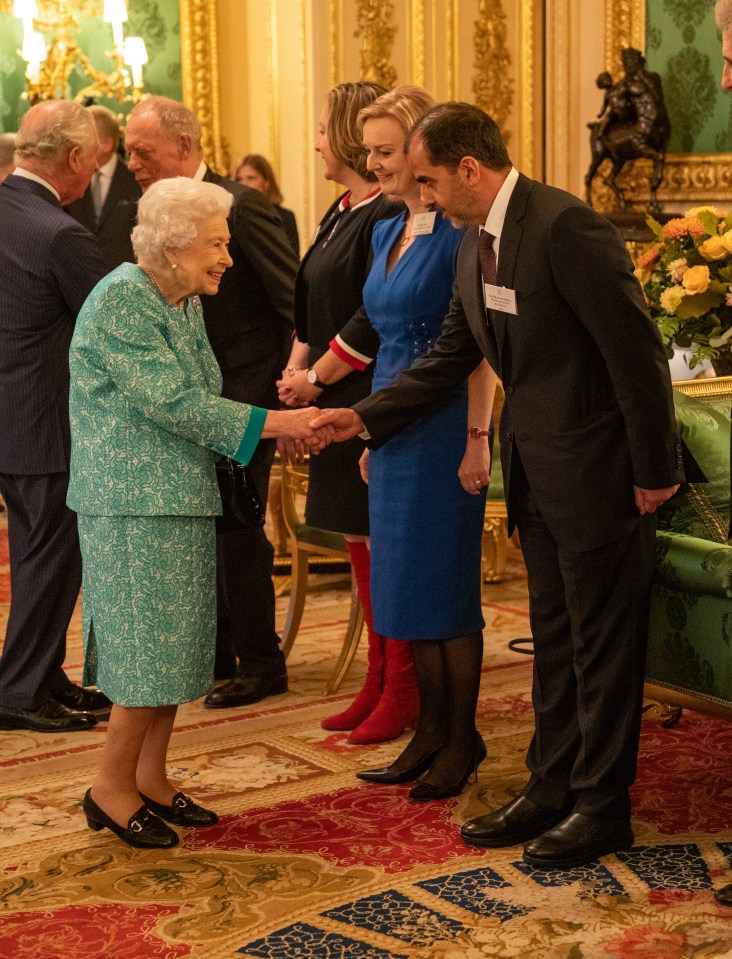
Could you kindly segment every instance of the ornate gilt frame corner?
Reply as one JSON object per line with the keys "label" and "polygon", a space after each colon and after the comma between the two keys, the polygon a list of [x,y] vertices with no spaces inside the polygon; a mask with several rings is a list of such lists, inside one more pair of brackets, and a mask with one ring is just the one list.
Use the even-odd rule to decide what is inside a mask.
{"label": "ornate gilt frame corner", "polygon": [[[665,179],[658,192],[659,201],[690,203],[716,201],[732,202],[732,153],[717,154],[668,154]],[[605,0],[605,68],[615,76],[621,71],[621,50],[629,45],[645,52],[646,12],[646,0]],[[634,201],[645,202],[647,198],[646,181],[631,174],[631,180],[628,184],[628,196]]]}
{"label": "ornate gilt frame corner", "polygon": [[216,0],[179,0],[180,10],[182,80],[184,103],[195,112],[202,126],[204,156],[208,164],[219,173],[228,173],[229,160],[221,132],[218,59]]}

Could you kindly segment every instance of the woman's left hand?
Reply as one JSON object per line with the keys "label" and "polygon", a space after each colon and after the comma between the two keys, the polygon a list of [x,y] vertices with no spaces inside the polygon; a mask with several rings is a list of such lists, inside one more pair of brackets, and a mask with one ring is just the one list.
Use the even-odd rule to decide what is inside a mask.
{"label": "woman's left hand", "polygon": [[478,494],[490,481],[490,454],[487,438],[474,439],[468,438],[465,453],[458,471],[459,480],[464,490],[472,495]]}

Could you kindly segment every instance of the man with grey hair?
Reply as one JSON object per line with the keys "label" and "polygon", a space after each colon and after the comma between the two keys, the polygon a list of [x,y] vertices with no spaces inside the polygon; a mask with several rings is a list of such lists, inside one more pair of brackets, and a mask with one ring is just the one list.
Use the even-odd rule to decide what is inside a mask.
{"label": "man with grey hair", "polygon": [[110,271],[124,262],[134,262],[135,258],[132,250],[131,233],[136,223],[137,205],[141,192],[133,174],[127,169],[118,152],[121,137],[118,118],[111,110],[102,105],[95,104],[87,108],[95,123],[100,144],[97,156],[98,168],[92,177],[90,185],[83,197],[66,207],[66,211],[97,237]]}
{"label": "man with grey hair", "polygon": [[[158,179],[182,176],[214,182],[235,196],[229,220],[233,266],[223,275],[218,296],[201,296],[209,341],[223,373],[223,397],[271,409],[280,408],[275,384],[289,355],[293,325],[294,286],[298,263],[278,213],[262,193],[214,174],[203,161],[200,124],[194,114],[180,102],[153,95],[134,107],[127,120],[125,139],[130,167],[144,193]],[[205,698],[207,708],[242,706],[287,690],[287,675],[274,620],[273,549],[262,528],[219,532],[217,538],[218,591],[217,677],[229,680]],[[275,451],[274,441],[261,441],[248,467],[262,501],[266,503],[270,471]]]}
{"label": "man with grey hair", "polygon": [[0,183],[4,181],[8,175],[12,172],[15,166],[14,158],[15,144],[15,133],[8,132],[0,135]]}
{"label": "man with grey hair", "polygon": [[88,728],[97,722],[89,712],[110,705],[101,693],[71,684],[63,671],[67,630],[81,583],[81,561],[75,514],[66,507],[70,450],[68,353],[76,316],[89,292],[107,272],[95,238],[60,208],[82,196],[97,165],[98,139],[92,118],[81,106],[65,101],[48,101],[32,107],[23,117],[15,143],[16,168],[0,187],[0,367],[0,491],[7,507],[12,597],[0,670],[0,729],[29,729],[41,732],[62,732]]}

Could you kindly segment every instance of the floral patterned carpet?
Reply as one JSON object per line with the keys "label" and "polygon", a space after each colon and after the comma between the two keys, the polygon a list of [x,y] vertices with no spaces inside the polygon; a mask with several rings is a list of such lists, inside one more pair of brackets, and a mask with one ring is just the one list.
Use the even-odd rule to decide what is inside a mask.
{"label": "floral patterned carpet", "polygon": [[[79,809],[103,739],[103,730],[57,736],[0,732],[0,958],[22,959],[143,959],[183,957],[263,959],[500,959],[719,959],[732,956],[732,910],[715,905],[711,889],[732,880],[732,726],[687,712],[676,729],[666,729],[651,711],[644,721],[639,777],[634,792],[636,847],[581,870],[540,872],[522,863],[519,847],[493,851],[470,849],[459,840],[459,824],[518,793],[524,780],[523,756],[531,733],[530,658],[506,652],[507,639],[528,634],[525,579],[519,554],[510,549],[509,576],[502,585],[486,587],[486,657],[478,724],[490,751],[476,782],[460,798],[428,804],[410,803],[403,787],[377,787],[357,782],[353,770],[389,761],[403,743],[357,748],[320,728],[319,719],[347,701],[364,673],[363,649],[339,693],[325,701],[322,692],[344,629],[349,596],[344,577],[321,577],[309,598],[305,621],[289,659],[290,692],[247,709],[207,712],[198,701],[181,709],[171,751],[173,775],[182,788],[221,813],[221,823],[207,830],[181,830],[181,845],[169,852],[131,850],[107,832],[91,833]],[[68,670],[78,680],[81,666],[77,614],[69,643]],[[7,595],[0,592],[0,636],[4,627]],[[0,535],[0,591],[5,562]],[[277,600],[282,617],[287,596]]]}

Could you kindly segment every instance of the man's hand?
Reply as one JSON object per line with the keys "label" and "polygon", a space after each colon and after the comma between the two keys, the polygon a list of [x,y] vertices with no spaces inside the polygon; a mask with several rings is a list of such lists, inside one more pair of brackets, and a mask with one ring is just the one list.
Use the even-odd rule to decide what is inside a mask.
{"label": "man's hand", "polygon": [[669,499],[679,488],[679,484],[668,488],[656,489],[645,489],[635,486],[633,487],[634,493],[635,503],[641,515],[655,512],[657,508]]}
{"label": "man's hand", "polygon": [[318,427],[314,428],[311,422],[313,418],[313,411],[309,409],[299,409],[301,410],[283,411],[271,415],[283,418],[281,428],[277,435],[286,435],[296,442],[301,441],[309,448],[311,453],[317,453],[328,445],[335,437],[333,427],[327,424],[323,424]]}
{"label": "man's hand", "polygon": [[340,442],[353,438],[365,430],[365,426],[359,415],[353,409],[344,408],[340,409],[327,409],[320,411],[320,415],[313,417],[310,410],[310,424],[313,429],[318,430],[325,428],[332,430],[332,441]]}

